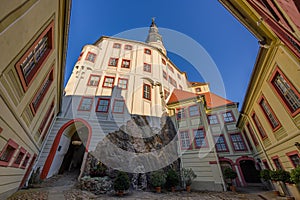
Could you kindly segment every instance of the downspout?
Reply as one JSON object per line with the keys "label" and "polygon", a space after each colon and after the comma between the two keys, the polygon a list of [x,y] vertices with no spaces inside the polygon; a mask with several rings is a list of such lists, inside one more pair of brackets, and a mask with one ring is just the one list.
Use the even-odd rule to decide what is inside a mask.
{"label": "downspout", "polygon": [[[197,103],[199,103],[200,110],[204,127],[207,133],[206,137],[207,136],[209,136],[208,141],[210,145],[211,148],[214,144],[211,139],[212,139],[212,135],[209,126],[208,121],[206,116],[204,104],[205,102],[204,96],[198,96],[197,99]],[[220,174],[221,182],[221,183],[223,187],[223,191],[227,191],[226,185],[224,179],[221,167],[220,166],[219,159],[216,151],[214,147],[213,150],[213,151],[215,158],[215,159],[217,163],[217,167]]]}

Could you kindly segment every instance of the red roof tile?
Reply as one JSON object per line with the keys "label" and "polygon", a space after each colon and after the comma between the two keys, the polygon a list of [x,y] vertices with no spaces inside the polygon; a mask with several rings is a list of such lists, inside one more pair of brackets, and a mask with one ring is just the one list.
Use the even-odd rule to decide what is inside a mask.
{"label": "red roof tile", "polygon": [[231,104],[233,104],[233,102],[217,95],[211,92],[209,92],[203,93],[198,95],[194,93],[180,90],[178,89],[174,89],[173,93],[171,95],[167,104],[170,104],[182,101],[193,98],[195,98],[200,95],[204,95],[206,102],[206,104],[208,108],[212,108],[226,105]]}
{"label": "red roof tile", "polygon": [[169,104],[182,101],[188,99],[192,98],[196,98],[198,95],[194,93],[181,90],[178,89],[174,89],[169,99],[168,104]]}

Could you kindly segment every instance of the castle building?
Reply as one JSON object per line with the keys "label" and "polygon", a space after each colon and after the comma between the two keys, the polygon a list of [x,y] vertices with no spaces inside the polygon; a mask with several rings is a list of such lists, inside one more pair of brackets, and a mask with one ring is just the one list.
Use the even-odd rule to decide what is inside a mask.
{"label": "castle building", "polygon": [[[231,167],[238,173],[239,177],[237,181],[238,185],[245,186],[247,181],[252,183],[251,177],[246,168],[255,171],[255,161],[251,157],[252,147],[247,136],[240,132],[235,125],[239,115],[237,108],[237,104],[210,92],[208,83],[190,82],[187,77],[167,56],[167,52],[163,44],[162,37],[159,33],[157,26],[153,20],[150,26],[146,42],[142,42],[119,38],[103,36],[92,45],[84,46],[76,62],[69,80],[65,88],[65,94],[63,98],[62,109],[50,131],[36,166],[41,169],[41,178],[47,178],[71,168],[69,164],[76,162],[77,168],[81,168],[81,174],[85,163],[88,152],[93,152],[106,135],[117,130],[129,120],[132,115],[151,116],[150,122],[152,127],[160,127],[159,118],[165,113],[171,116],[178,131],[180,148],[177,152],[182,161],[182,167],[193,168],[198,176],[192,188],[198,190],[206,189],[219,191],[226,190],[222,172],[225,167]],[[69,151],[77,144],[85,148],[76,149],[77,161],[70,157],[74,152]]]}
{"label": "castle building", "polygon": [[70,12],[70,1],[54,0],[44,0],[42,1],[32,0],[26,1],[2,1],[0,12],[0,35],[1,53],[0,58],[1,62],[0,67],[0,108],[1,106],[0,118],[0,199],[4,199],[19,188],[23,187],[29,176],[43,146],[42,145],[52,124],[61,108],[61,101],[63,90],[64,67],[67,43],[68,28]]}
{"label": "castle building", "polygon": [[[255,146],[254,155],[261,168],[274,170],[279,169],[283,169],[288,171],[300,165],[299,143],[300,139],[300,84],[299,80],[300,72],[300,28],[299,24],[300,12],[300,5],[298,0],[267,0],[227,1],[219,0],[240,22],[252,32],[259,41],[260,47],[256,62],[251,77],[238,121],[237,126],[251,139],[251,143]],[[284,191],[276,184],[276,189],[287,195],[291,195],[298,199],[300,198],[299,192],[295,186],[288,184],[288,191]]]}

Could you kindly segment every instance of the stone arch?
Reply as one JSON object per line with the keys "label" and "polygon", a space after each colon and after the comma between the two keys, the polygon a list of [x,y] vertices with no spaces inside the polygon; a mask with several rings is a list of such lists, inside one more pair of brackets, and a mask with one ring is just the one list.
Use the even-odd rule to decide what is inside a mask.
{"label": "stone arch", "polygon": [[41,179],[45,179],[47,176],[49,172],[51,166],[56,154],[61,138],[64,132],[71,126],[76,126],[76,124],[83,124],[88,130],[88,137],[85,146],[85,152],[88,152],[88,148],[89,146],[92,133],[92,129],[88,122],[80,118],[76,118],[76,119],[71,120],[64,124],[59,130],[55,138],[48,156],[42,170],[40,177]]}
{"label": "stone arch", "polygon": [[[255,167],[256,163],[254,158],[246,156],[241,156],[243,157],[239,157],[236,161],[236,164],[238,169],[242,180],[241,180],[243,185],[246,186],[248,182],[251,183],[252,181],[247,180],[251,177],[253,178],[253,182],[260,182],[258,174],[253,173],[252,171],[256,169]],[[246,168],[242,162],[245,162],[248,167],[247,166],[247,170],[246,169]],[[251,174],[251,176],[248,176],[246,172],[247,171]],[[242,167],[241,165],[242,163]]]}

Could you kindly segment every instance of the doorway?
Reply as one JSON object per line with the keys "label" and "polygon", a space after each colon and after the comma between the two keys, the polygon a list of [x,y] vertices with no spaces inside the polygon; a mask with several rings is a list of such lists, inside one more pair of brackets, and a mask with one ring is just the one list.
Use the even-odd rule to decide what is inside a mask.
{"label": "doorway", "polygon": [[250,183],[261,183],[260,178],[259,172],[256,168],[255,166],[255,162],[252,160],[242,160],[239,162],[241,170],[243,174],[245,182]]}

